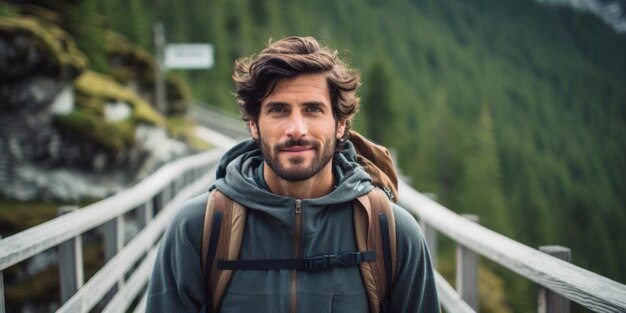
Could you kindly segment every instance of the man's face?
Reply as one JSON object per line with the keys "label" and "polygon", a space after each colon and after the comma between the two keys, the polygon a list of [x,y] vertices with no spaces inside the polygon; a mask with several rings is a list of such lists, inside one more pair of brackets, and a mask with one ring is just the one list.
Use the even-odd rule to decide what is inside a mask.
{"label": "man's face", "polygon": [[333,114],[330,96],[326,79],[323,74],[306,74],[290,79],[279,80],[274,90],[261,104],[257,126],[254,121],[250,121],[250,127],[252,135],[259,142],[266,163],[277,176],[287,181],[304,181],[316,175],[322,171],[332,171],[331,166],[336,140],[342,136],[345,129],[345,121],[336,121]]}

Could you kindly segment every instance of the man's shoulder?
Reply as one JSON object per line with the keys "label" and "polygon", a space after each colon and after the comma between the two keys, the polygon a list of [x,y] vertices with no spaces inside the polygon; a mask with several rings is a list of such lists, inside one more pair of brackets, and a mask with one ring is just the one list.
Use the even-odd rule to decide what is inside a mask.
{"label": "man's shoulder", "polygon": [[209,192],[205,192],[184,202],[177,210],[170,224],[169,228],[176,233],[184,233],[195,236],[202,231],[206,205],[209,197]]}
{"label": "man's shoulder", "polygon": [[412,237],[417,239],[423,237],[422,231],[417,221],[414,216],[405,209],[395,203],[392,203],[392,209],[394,214],[396,226],[396,231],[398,236],[408,237]]}

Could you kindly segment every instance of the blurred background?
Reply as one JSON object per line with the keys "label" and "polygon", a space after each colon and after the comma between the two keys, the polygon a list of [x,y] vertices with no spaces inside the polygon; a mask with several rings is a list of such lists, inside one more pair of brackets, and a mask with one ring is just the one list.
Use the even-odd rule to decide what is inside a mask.
{"label": "blurred background", "polygon": [[[186,113],[193,99],[237,113],[230,76],[234,60],[257,52],[269,42],[290,35],[311,35],[333,48],[362,73],[361,110],[355,121],[355,129],[394,150],[403,175],[418,191],[435,193],[439,202],[456,212],[480,215],[480,224],[532,247],[552,243],[572,248],[572,263],[626,284],[626,122],[626,1],[608,0],[387,0],[292,1],[280,0],[122,0],[4,1],[0,2],[0,234],[5,237],[55,217],[58,205],[91,203],[135,183],[166,161],[211,147],[189,131],[194,122]],[[536,286],[499,266],[483,260],[480,270],[481,312],[530,312],[536,309]],[[161,22],[166,43],[212,43],[215,65],[209,70],[169,70],[164,81],[167,96],[165,109],[154,105],[155,65],[154,26]],[[49,291],[57,274],[39,270],[50,277],[31,281],[20,273],[4,272],[8,312],[44,311],[57,298]],[[454,281],[453,244],[442,239],[438,271]],[[94,267],[101,266],[94,251]]]}

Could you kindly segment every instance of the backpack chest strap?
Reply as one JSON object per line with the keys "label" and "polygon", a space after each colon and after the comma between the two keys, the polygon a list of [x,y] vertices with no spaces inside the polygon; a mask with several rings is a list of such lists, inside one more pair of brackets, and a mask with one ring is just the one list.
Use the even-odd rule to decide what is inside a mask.
{"label": "backpack chest strap", "polygon": [[363,262],[375,261],[376,256],[374,251],[366,251],[364,252],[346,252],[339,254],[331,254],[321,255],[304,258],[280,259],[254,260],[237,260],[227,261],[221,260],[217,262],[217,268],[223,270],[299,270],[313,272],[328,270],[337,267],[357,266]]}

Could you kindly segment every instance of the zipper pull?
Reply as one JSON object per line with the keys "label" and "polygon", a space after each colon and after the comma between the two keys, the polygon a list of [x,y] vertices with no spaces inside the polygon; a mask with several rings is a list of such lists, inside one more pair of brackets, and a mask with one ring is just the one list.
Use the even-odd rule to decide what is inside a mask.
{"label": "zipper pull", "polygon": [[296,202],[295,212],[298,214],[301,213],[301,199],[297,199]]}

